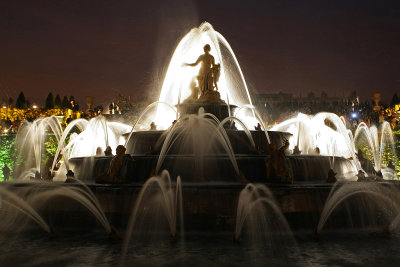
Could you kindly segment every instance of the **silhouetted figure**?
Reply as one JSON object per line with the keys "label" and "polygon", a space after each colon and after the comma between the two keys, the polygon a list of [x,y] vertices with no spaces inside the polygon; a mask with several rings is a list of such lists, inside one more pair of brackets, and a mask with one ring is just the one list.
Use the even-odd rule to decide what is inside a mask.
{"label": "silhouetted figure", "polygon": [[157,127],[154,122],[151,122],[150,127],[150,131],[156,131],[157,129]]}
{"label": "silhouetted figure", "polygon": [[9,179],[10,174],[10,170],[8,166],[6,165],[8,164],[5,164],[2,170],[4,179],[4,181],[8,181]]}
{"label": "silhouetted figure", "polygon": [[257,131],[261,131],[262,129],[262,128],[260,123],[258,123],[256,127],[255,125],[255,130]]}
{"label": "silhouetted figure", "polygon": [[114,156],[110,163],[109,167],[104,175],[97,177],[96,182],[99,183],[122,183],[125,181],[119,177],[118,176],[119,172],[123,165],[124,159],[126,156],[130,157],[130,155],[126,155],[125,153],[126,149],[123,145],[118,145],[116,149],[116,156]]}
{"label": "silhouetted figure", "polygon": [[315,149],[316,150],[314,150],[317,155],[321,154],[320,153],[320,150],[317,146]]}
{"label": "silhouetted figure", "polygon": [[66,174],[67,180],[66,178],[65,183],[75,183],[76,181],[76,180],[74,176],[74,172],[72,170],[68,170]]}
{"label": "silhouetted figure", "polygon": [[270,157],[266,160],[267,174],[267,179],[268,181],[289,183],[293,182],[293,177],[291,176],[290,167],[286,161],[286,157],[285,152],[289,146],[289,141],[285,140],[283,146],[278,150],[275,143],[271,143],[269,151]]}
{"label": "silhouetted figure", "polygon": [[113,156],[112,152],[112,148],[109,146],[107,146],[105,152],[104,150],[104,155],[107,156]]}

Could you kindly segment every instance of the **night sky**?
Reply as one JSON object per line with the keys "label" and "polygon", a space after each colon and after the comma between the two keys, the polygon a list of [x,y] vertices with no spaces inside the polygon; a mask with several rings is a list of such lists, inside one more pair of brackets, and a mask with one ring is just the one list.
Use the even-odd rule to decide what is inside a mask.
{"label": "night sky", "polygon": [[60,1],[0,1],[0,98],[16,97],[21,90],[32,103],[43,105],[46,94],[74,95],[83,107],[85,96],[94,96],[95,104],[101,103],[105,104],[119,93],[137,98],[151,96],[155,101],[158,97],[160,85],[173,50],[179,41],[192,27],[199,26],[201,22],[208,21],[227,39],[237,56],[250,89],[259,92],[272,93],[281,91],[304,95],[313,90],[317,95],[324,91],[331,96],[348,95],[350,91],[356,90],[363,100],[370,99],[373,92],[381,92],[388,103],[395,92],[400,93],[400,1],[339,0],[333,1],[255,1],[251,0],[205,1],[109,1],[104,0],[88,1],[80,0]]}

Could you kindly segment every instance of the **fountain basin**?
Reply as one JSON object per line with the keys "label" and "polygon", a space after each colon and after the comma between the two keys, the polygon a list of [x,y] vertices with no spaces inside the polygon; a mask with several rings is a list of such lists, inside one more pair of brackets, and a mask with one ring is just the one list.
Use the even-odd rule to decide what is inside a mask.
{"label": "fountain basin", "polygon": [[[239,194],[245,185],[241,183],[182,183],[184,223],[185,231],[214,231],[233,232],[235,228],[236,212]],[[286,218],[292,230],[314,230],[318,223],[320,215],[333,184],[309,183],[298,183],[290,184],[266,184],[273,194],[279,207]],[[136,183],[126,185],[96,184],[86,184],[93,192],[110,222],[113,226],[124,228],[128,221],[143,184]],[[101,227],[100,223],[83,207],[64,197],[56,197],[50,202],[40,208],[39,212],[52,226],[59,227],[88,228]],[[329,226],[336,228],[349,227],[345,210],[338,209],[336,216],[331,218]],[[34,185],[30,183],[19,183],[17,184],[9,184],[9,189],[17,191]],[[400,184],[396,182],[383,182],[383,184],[395,185],[400,189]],[[83,186],[78,184],[63,184],[62,186],[70,187]],[[353,228],[357,222],[353,219],[352,224]],[[40,190],[47,190],[43,186]]]}

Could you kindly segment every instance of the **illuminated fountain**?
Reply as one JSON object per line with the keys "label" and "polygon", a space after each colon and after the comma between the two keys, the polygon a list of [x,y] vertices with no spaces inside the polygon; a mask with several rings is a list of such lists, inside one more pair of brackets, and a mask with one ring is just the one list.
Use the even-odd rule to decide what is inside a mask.
{"label": "illuminated fountain", "polygon": [[[194,79],[198,74],[200,66],[190,68],[181,66],[184,63],[191,62],[195,62],[200,54],[203,52],[203,46],[209,43],[216,64],[220,64],[220,74],[218,84],[218,90],[221,100],[227,105],[232,105],[240,107],[248,106],[252,107],[253,105],[243,74],[236,57],[231,47],[224,37],[218,32],[214,30],[211,24],[206,22],[201,24],[198,28],[194,28],[184,36],[177,46],[171,59],[161,90],[159,101],[177,107],[191,96]],[[164,116],[165,112],[164,108],[159,107],[155,120],[156,124],[165,129],[169,127],[174,118]],[[258,123],[249,116],[245,122],[248,128],[256,125]],[[229,108],[226,112],[230,112]]]}
{"label": "illuminated fountain", "polygon": [[[192,30],[180,41],[171,59],[161,91],[159,100],[146,108],[135,122],[128,124],[112,122],[100,116],[90,120],[79,119],[71,122],[63,132],[56,118],[41,119],[31,124],[24,124],[17,138],[20,148],[21,174],[24,186],[30,192],[29,203],[30,207],[44,210],[45,215],[59,210],[67,197],[82,205],[108,233],[112,232],[112,224],[128,230],[124,246],[125,251],[145,227],[167,232],[176,240],[185,216],[185,229],[192,230],[233,231],[236,239],[246,238],[253,239],[260,238],[270,244],[280,242],[282,235],[289,235],[289,242],[294,241],[290,230],[304,227],[315,228],[318,222],[315,214],[324,211],[317,230],[322,229],[331,213],[352,190],[358,190],[370,196],[387,192],[383,190],[379,191],[366,185],[360,189],[339,189],[340,196],[329,194],[334,181],[326,182],[329,173],[336,173],[339,181],[355,181],[362,168],[356,154],[356,143],[365,135],[376,156],[377,146],[371,133],[375,130],[360,126],[354,137],[337,115],[329,113],[320,113],[314,116],[301,114],[274,127],[267,131],[252,103],[244,77],[233,51],[222,35],[215,31],[209,23],[204,23]],[[198,78],[199,67],[184,67],[184,63],[195,62],[199,55],[209,49],[204,45],[208,43],[216,64],[220,65],[218,82],[214,73],[212,88],[202,89]],[[102,153],[109,145],[114,153],[121,144],[129,156],[123,157],[118,170],[118,182],[96,179],[108,175],[115,158]],[[45,164],[43,158],[43,145],[49,133],[57,140],[58,146],[53,160]],[[40,177],[54,170],[58,163],[60,154],[63,158],[53,179],[54,183],[40,183]],[[26,206],[23,210],[48,232],[49,228],[41,219],[40,215]],[[80,183],[65,174],[71,169]],[[380,143],[385,143],[387,130],[385,125]],[[382,160],[377,158],[374,162],[379,170]],[[32,193],[37,184],[41,184],[39,193]],[[82,212],[74,208],[66,212]],[[324,202],[328,197],[328,204],[323,210]],[[54,199],[55,205],[45,205]],[[395,219],[392,224],[397,226],[399,219]],[[64,224],[64,220],[60,219],[55,223]],[[282,169],[287,176],[281,176]]]}

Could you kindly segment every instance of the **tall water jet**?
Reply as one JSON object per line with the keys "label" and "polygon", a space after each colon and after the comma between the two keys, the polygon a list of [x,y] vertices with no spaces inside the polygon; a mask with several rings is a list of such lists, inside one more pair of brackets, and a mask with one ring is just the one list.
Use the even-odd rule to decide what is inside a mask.
{"label": "tall water jet", "polygon": [[[253,105],[243,74],[236,57],[232,49],[227,41],[219,32],[215,31],[210,23],[204,22],[198,28],[194,28],[182,38],[175,50],[172,57],[162,86],[159,101],[173,106],[177,105],[190,96],[191,92],[191,84],[198,73],[199,67],[193,68],[183,68],[182,64],[186,62],[195,62],[199,54],[202,54],[204,44],[209,44],[212,52],[215,58],[215,63],[220,64],[220,74],[218,88],[222,100],[236,106]],[[165,125],[165,121],[171,121],[171,118],[166,118],[164,109],[160,107],[157,112],[155,121],[157,125]]]}

